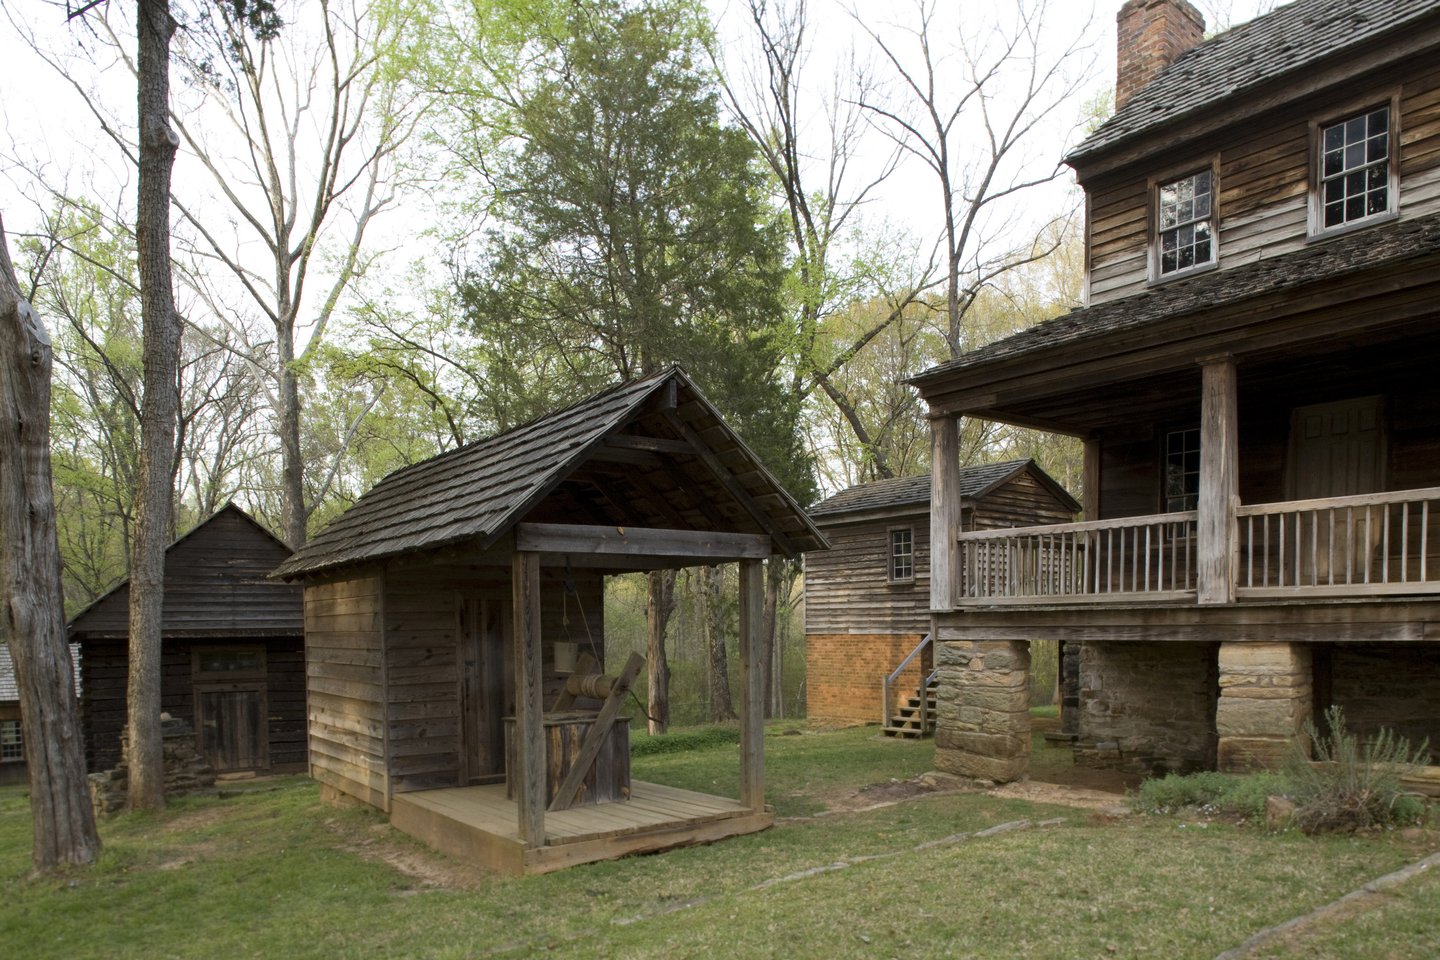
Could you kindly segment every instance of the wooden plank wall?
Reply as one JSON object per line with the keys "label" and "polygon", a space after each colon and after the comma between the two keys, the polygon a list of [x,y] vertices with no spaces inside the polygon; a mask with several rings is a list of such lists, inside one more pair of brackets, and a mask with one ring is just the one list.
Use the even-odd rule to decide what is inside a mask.
{"label": "wooden plank wall", "polygon": [[[267,714],[270,770],[280,772],[304,770],[306,759],[306,722],[304,644],[300,636],[259,639],[254,638],[190,640],[167,640],[163,643],[161,709],[194,725],[195,721],[193,653],[197,647],[264,645],[267,668]],[[128,647],[126,639],[92,639],[82,642],[82,724],[88,769],[95,771],[112,769],[120,761],[120,737],[127,723],[126,702]]]}
{"label": "wooden plank wall", "polygon": [[978,530],[1072,522],[1077,518],[1069,506],[1057,500],[1050,491],[1031,474],[1022,473],[976,502],[972,515],[967,516],[967,528]]}
{"label": "wooden plank wall", "polygon": [[[1306,243],[1310,168],[1309,120],[1327,118],[1348,107],[1331,102],[1313,105],[1314,115],[1305,114],[1284,122],[1249,126],[1235,133],[1198,144],[1188,165],[1184,157],[1167,157],[1163,168],[1178,176],[1209,165],[1219,149],[1218,205],[1221,270],[1304,248]],[[1146,179],[1157,171],[1136,168],[1127,179],[1096,184],[1089,190],[1090,226],[1090,303],[1095,304],[1140,292],[1148,286],[1149,188]],[[1440,210],[1440,68],[1416,66],[1402,82],[1388,80],[1374,89],[1377,102],[1400,89],[1400,202],[1402,215],[1420,215]],[[1362,92],[1352,87],[1343,92],[1348,105]]]}
{"label": "wooden plank wall", "polygon": [[[458,785],[460,776],[459,619],[462,597],[509,602],[510,594],[509,568],[478,567],[462,572],[442,567],[394,567],[386,573],[385,614],[391,789],[396,792]],[[603,576],[596,571],[573,570],[571,574],[578,597],[570,596],[566,626],[565,573],[561,568],[541,568],[541,592],[545,703],[553,699],[563,679],[554,669],[554,642],[569,638],[588,651],[588,637],[594,640],[596,658],[603,663],[605,653]],[[504,658],[505,696],[498,713],[507,717],[515,712],[510,631],[513,618],[507,619]]]}
{"label": "wooden plank wall", "polygon": [[322,783],[384,810],[388,804],[385,758],[381,616],[384,575],[374,572],[340,580],[311,584],[305,587],[305,635],[309,706],[309,759],[311,776]]}
{"label": "wooden plank wall", "polygon": [[[827,525],[822,528],[831,542],[831,550],[810,552],[805,555],[805,629],[807,634],[859,633],[864,634],[904,633],[921,635],[929,631],[930,534],[927,508],[912,515],[856,524]],[[915,579],[913,583],[891,583],[888,579],[889,528],[906,525],[913,529]]]}
{"label": "wooden plank wall", "polygon": [[[302,591],[298,585],[269,580],[266,576],[290,555],[290,551],[234,508],[223,510],[170,548],[166,556],[163,632],[167,635],[300,635],[302,619]],[[128,635],[128,586],[123,586],[80,615],[70,625],[72,635]]]}

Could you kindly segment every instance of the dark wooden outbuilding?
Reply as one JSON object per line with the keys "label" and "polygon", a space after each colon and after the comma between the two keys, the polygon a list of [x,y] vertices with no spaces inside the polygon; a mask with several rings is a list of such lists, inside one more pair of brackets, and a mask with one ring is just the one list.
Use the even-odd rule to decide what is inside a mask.
{"label": "dark wooden outbuilding", "polygon": [[[304,583],[310,708],[310,773],[332,793],[350,795],[390,813],[392,823],[433,845],[511,873],[528,873],[760,830],[774,822],[764,800],[758,643],[765,557],[821,548],[825,539],[680,369],[674,368],[602,393],[567,409],[389,475],[275,572]],[[604,663],[603,579],[608,574],[733,561],[740,562],[741,786],[738,801],[629,780],[623,743],[629,722],[604,712],[580,718],[558,699],[573,669],[559,651],[570,643]],[[557,781],[591,774],[594,755],[556,756],[586,738],[574,723],[591,724],[618,781],[606,786],[619,801],[591,804],[597,788],[575,805],[557,797]],[[613,673],[623,688],[639,663]]]}
{"label": "dark wooden outbuilding", "polygon": [[[165,601],[162,625],[162,709],[195,725],[200,748],[218,772],[282,772],[304,770],[306,755],[306,719],[302,592],[298,587],[266,579],[269,572],[290,555],[290,549],[235,504],[229,504],[168,547],[165,564]],[[125,580],[71,620],[69,638],[79,645],[83,683],[81,709],[87,759],[91,771],[113,768],[120,759],[120,736],[126,725],[129,583]]]}
{"label": "dark wooden outbuilding", "polygon": [[[884,723],[902,731],[921,733],[926,725],[907,708],[906,697],[920,706],[919,685],[931,668],[928,648],[906,661],[930,632],[930,520],[931,478],[927,475],[884,480],[852,486],[811,507],[810,516],[830,541],[831,549],[805,557],[805,603],[807,716],[812,720],[845,723]],[[981,530],[1072,521],[1081,505],[1032,459],[970,465],[959,472],[962,530]],[[890,674],[904,663],[904,670],[891,681]],[[883,691],[893,688],[889,704]]]}

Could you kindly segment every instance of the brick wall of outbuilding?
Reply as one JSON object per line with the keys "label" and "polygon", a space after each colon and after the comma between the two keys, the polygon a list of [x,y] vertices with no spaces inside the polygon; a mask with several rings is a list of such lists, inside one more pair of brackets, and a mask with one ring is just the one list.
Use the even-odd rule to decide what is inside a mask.
{"label": "brick wall of outbuilding", "polygon": [[[811,634],[806,637],[807,677],[807,716],[812,722],[833,723],[878,723],[881,719],[882,680],[919,642],[924,634]],[[894,688],[896,698],[902,700],[917,691],[921,677],[918,657],[900,678]]]}

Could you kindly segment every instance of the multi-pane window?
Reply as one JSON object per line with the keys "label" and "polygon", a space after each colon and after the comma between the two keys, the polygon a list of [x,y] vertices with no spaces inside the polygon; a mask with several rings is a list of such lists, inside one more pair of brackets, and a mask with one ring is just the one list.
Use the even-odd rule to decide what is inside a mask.
{"label": "multi-pane window", "polygon": [[1390,208],[1390,133],[1389,108],[1383,107],[1322,128],[1320,136],[1321,163],[1320,192],[1323,225],[1327,230],[1388,212]]}
{"label": "multi-pane window", "polygon": [[0,762],[15,762],[24,760],[23,742],[21,731],[21,722],[17,719],[0,720]]}
{"label": "multi-pane window", "polygon": [[1205,170],[1159,187],[1157,200],[1158,270],[1160,277],[1214,262],[1212,171]]}
{"label": "multi-pane window", "polygon": [[1196,509],[1198,500],[1200,465],[1200,432],[1197,428],[1167,432],[1165,446],[1164,476],[1165,512],[1186,511]]}
{"label": "multi-pane window", "polygon": [[914,576],[914,554],[913,531],[909,527],[890,530],[889,541],[889,579],[893,581],[913,580]]}

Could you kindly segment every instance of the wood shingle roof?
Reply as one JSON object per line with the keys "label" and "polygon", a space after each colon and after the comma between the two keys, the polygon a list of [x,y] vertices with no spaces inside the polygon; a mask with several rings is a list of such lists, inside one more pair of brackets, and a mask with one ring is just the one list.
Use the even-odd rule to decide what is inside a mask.
{"label": "wood shingle roof", "polygon": [[[923,505],[929,509],[931,478],[928,474],[883,480],[855,485],[830,497],[811,508],[810,515],[822,521],[849,515],[912,505]],[[960,475],[960,495],[962,499],[979,499],[1021,472],[1033,468],[1040,474],[1044,474],[1031,458],[970,465],[962,469]],[[1073,503],[1073,498],[1056,484],[1054,489],[1067,500]]]}
{"label": "wood shingle roof", "polygon": [[1140,90],[1066,157],[1068,163],[1081,162],[1143,134],[1230,101],[1255,100],[1263,88],[1285,83],[1290,76],[1321,70],[1326,63],[1347,57],[1366,47],[1389,42],[1428,19],[1440,19],[1440,0],[1297,0],[1217,35],[1180,56],[1158,77]]}
{"label": "wood shingle roof", "polygon": [[[724,422],[681,368],[673,367],[658,374],[619,385],[572,406],[484,440],[448,452],[388,475],[274,572],[286,579],[465,542],[484,548],[492,544],[552,494],[612,437],[643,415],[665,391],[675,390],[681,410],[676,416],[693,421],[687,428],[704,435],[718,460],[730,469],[729,483],[740,483],[767,515],[765,519],[797,550],[821,548],[825,541],[802,510]],[[614,490],[591,491],[596,498],[624,499]],[[678,446],[682,440],[655,437],[655,444]],[[662,509],[673,517],[686,507],[667,504]],[[694,455],[662,454],[684,460],[693,468]],[[683,498],[687,484],[680,483],[674,498]]]}

